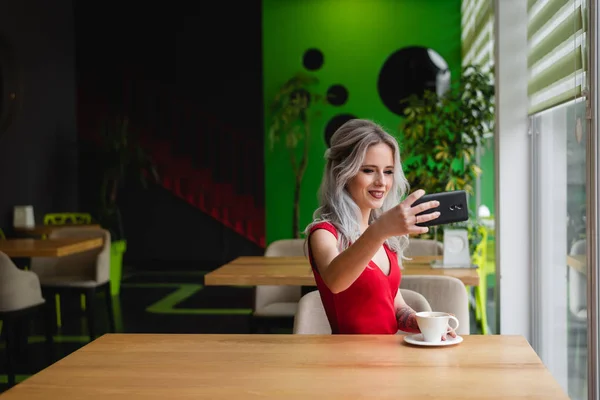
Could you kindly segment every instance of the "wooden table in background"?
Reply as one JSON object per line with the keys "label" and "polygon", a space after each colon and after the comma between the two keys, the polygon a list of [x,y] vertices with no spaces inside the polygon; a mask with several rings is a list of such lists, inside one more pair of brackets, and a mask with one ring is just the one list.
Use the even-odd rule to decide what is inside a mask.
{"label": "wooden table in background", "polygon": [[[312,286],[316,285],[310,265],[306,257],[275,257],[253,256],[241,256],[205,275],[205,286],[246,286],[269,285]],[[479,275],[476,268],[432,268],[430,264],[433,261],[440,261],[442,256],[414,256],[412,261],[404,261],[404,268],[401,273],[406,276],[414,275],[449,276],[458,278],[467,286],[479,286]]]}
{"label": "wooden table in background", "polygon": [[103,336],[22,382],[0,396],[1,400],[48,400],[77,399],[91,400],[206,399],[353,399],[360,398],[397,399],[466,399],[506,399],[519,398],[553,400],[568,400],[567,396],[523,337],[498,335],[464,335],[464,342],[455,346],[436,348],[413,347],[404,343],[402,335],[252,335],[110,334]]}
{"label": "wooden table in background", "polygon": [[92,238],[88,239],[72,238],[62,238],[60,239],[49,239],[45,240],[37,239],[14,239],[0,240],[0,251],[12,258],[47,257],[60,257],[78,253],[97,248],[102,247],[104,238]]}
{"label": "wooden table in background", "polygon": [[25,228],[17,227],[13,229],[19,233],[37,236],[48,235],[55,230],[63,229],[76,228],[98,228],[102,227],[98,224],[70,224],[65,225],[37,225],[31,228]]}

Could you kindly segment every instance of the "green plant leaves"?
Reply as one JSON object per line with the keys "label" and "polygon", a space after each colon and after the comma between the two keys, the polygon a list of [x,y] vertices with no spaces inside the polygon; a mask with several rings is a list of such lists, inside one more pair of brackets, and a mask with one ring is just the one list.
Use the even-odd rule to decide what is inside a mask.
{"label": "green plant leaves", "polygon": [[[439,96],[434,92],[426,91],[422,97],[413,95],[406,99],[405,117],[400,126],[400,141],[402,145],[403,168],[412,188],[423,189],[428,193],[463,189],[472,195],[475,179],[483,172],[476,162],[475,153],[478,145],[482,145],[493,137],[494,129],[494,87],[491,73],[482,71],[478,66],[466,66],[462,72],[461,79],[454,83],[445,95]],[[479,225],[474,215],[466,224],[448,227],[464,227],[468,229],[472,248],[479,242]],[[443,233],[444,225],[436,229],[437,234]],[[430,239],[434,233],[422,235]]]}
{"label": "green plant leaves", "polygon": [[283,84],[275,95],[270,107],[270,123],[268,133],[269,150],[274,151],[276,145],[280,146],[283,144],[289,155],[290,163],[296,179],[296,185],[294,189],[294,207],[292,219],[292,237],[297,238],[299,233],[298,227],[299,219],[299,203],[301,183],[308,164],[308,151],[310,136],[310,119],[320,115],[318,110],[314,105],[322,103],[326,100],[326,97],[315,92],[312,87],[319,83],[316,77],[303,73],[298,73]]}
{"label": "green plant leaves", "polygon": [[[311,75],[304,73],[298,73],[282,85],[274,97],[270,109],[270,119],[269,132],[268,136],[270,149],[273,150],[276,143],[282,142],[289,150],[295,148],[299,142],[307,138],[305,126],[309,123],[309,112],[312,105],[323,101],[324,96],[313,92],[311,88],[318,83],[318,79]],[[281,138],[286,138],[282,141]]]}
{"label": "green plant leaves", "polygon": [[437,165],[436,161],[435,161],[431,155],[430,154],[427,158],[427,164],[425,165],[431,169],[435,169],[435,168]]}
{"label": "green plant leaves", "polygon": [[452,171],[457,173],[462,174],[464,173],[464,165],[462,159],[454,158],[451,163],[451,169]]}
{"label": "green plant leaves", "polygon": [[467,66],[462,73],[461,79],[453,85],[445,95],[439,97],[436,92],[426,91],[422,97],[413,95],[403,101],[407,104],[405,117],[400,126],[400,130],[405,172],[413,188],[421,188],[430,193],[448,190],[464,189],[472,194],[475,178],[481,174],[481,169],[477,164],[474,156],[476,147],[493,136],[494,126],[494,89],[491,74],[473,66]]}
{"label": "green plant leaves", "polygon": [[418,166],[421,162],[421,160],[423,156],[421,155],[412,154],[406,159],[405,159],[403,163],[405,167],[407,167]]}

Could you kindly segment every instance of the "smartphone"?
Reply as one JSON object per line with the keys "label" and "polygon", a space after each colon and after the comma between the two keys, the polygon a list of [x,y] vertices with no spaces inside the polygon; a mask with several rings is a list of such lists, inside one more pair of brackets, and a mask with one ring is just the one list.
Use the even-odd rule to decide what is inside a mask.
{"label": "smartphone", "polygon": [[464,190],[456,190],[458,191],[443,192],[424,195],[412,204],[413,206],[430,201],[435,200],[439,201],[440,205],[438,207],[430,209],[416,215],[424,215],[437,211],[441,212],[438,218],[422,223],[417,223],[416,226],[426,227],[465,221],[468,221],[468,210],[467,195]]}

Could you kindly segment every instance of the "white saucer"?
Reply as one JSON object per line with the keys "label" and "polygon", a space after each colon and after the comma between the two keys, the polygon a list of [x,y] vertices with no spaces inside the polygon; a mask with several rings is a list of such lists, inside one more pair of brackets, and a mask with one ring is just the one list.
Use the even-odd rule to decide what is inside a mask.
{"label": "white saucer", "polygon": [[422,334],[412,334],[414,335],[405,336],[404,341],[410,344],[421,346],[435,347],[444,346],[449,346],[458,344],[462,342],[463,338],[458,335],[454,338],[447,336],[447,340],[433,343],[431,342],[424,342]]}

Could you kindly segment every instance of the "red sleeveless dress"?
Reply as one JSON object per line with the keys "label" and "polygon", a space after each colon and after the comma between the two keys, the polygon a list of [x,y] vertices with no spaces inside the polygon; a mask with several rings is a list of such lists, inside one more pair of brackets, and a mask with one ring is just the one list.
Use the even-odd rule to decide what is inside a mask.
{"label": "red sleeveless dress", "polygon": [[[384,248],[390,262],[390,270],[389,275],[385,275],[381,269],[371,260],[360,275],[352,285],[342,292],[335,294],[331,292],[322,279],[312,256],[309,242],[308,250],[310,263],[333,334],[397,334],[398,328],[395,312],[394,302],[401,280],[401,272],[396,254],[384,243]],[[319,229],[325,229],[338,238],[337,229],[330,222],[324,222],[313,225],[308,235]]]}

